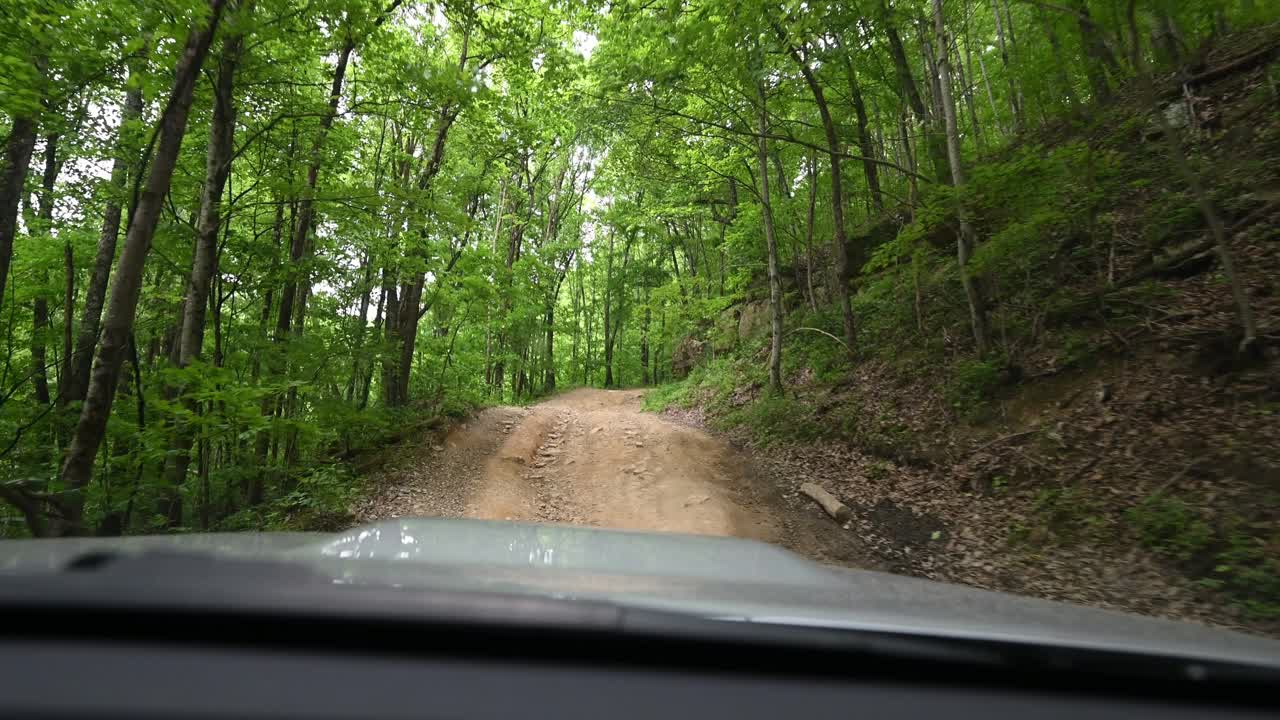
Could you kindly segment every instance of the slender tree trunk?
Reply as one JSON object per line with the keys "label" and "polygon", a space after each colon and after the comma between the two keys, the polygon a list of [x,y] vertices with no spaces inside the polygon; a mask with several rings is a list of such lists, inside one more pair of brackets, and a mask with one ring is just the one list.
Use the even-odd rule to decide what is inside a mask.
{"label": "slender tree trunk", "polygon": [[367,314],[371,304],[373,284],[373,267],[371,255],[366,251],[363,263],[364,269],[360,304],[355,323],[355,331],[353,335],[353,357],[351,372],[345,392],[346,401],[350,404],[354,404],[364,361],[363,355],[368,322]]}
{"label": "slender tree trunk", "polygon": [[394,406],[398,402],[399,392],[396,386],[398,375],[395,364],[399,346],[394,346],[395,330],[400,324],[399,313],[401,306],[394,271],[389,269],[383,269],[383,291],[385,310],[383,333],[386,346],[382,358],[382,384],[381,389],[383,405]]}
{"label": "slender tree trunk", "polygon": [[[319,130],[312,144],[305,188],[299,201],[297,221],[293,229],[290,256],[291,269],[281,297],[280,312],[277,327],[277,341],[284,342],[291,328],[294,317],[294,306],[299,296],[298,287],[301,282],[305,282],[307,273],[304,260],[314,220],[314,197],[322,161],[322,151],[337,114],[346,73],[356,45],[356,39],[348,27],[345,41],[338,54],[332,78],[327,111],[321,118]],[[394,9],[400,5],[401,0],[395,0],[376,20],[375,27],[380,26]]]}
{"label": "slender tree trunk", "polygon": [[859,147],[860,152],[864,159],[862,162],[864,175],[868,186],[873,210],[878,214],[884,211],[884,202],[878,176],[878,165],[874,160],[876,152],[872,138],[865,104],[855,68],[847,52],[845,58],[851,102],[854,108],[857,122]]}
{"label": "slender tree trunk", "polygon": [[324,145],[337,113],[346,72],[355,46],[355,38],[349,34],[338,56],[333,74],[327,112],[321,118],[319,131],[312,144],[305,189],[299,202],[297,218],[293,228],[290,250],[290,267],[281,297],[276,332],[276,342],[285,342],[292,328],[300,283],[306,282],[305,257],[314,216],[314,196],[317,185]]}
{"label": "slender tree trunk", "polygon": [[[243,44],[243,35],[234,35],[224,40],[214,92],[214,105],[207,151],[205,177],[197,223],[197,233],[178,343],[177,367],[180,371],[199,358],[202,352],[211,281],[216,271],[218,233],[221,225],[221,206],[223,193],[231,168],[236,111],[234,103],[234,79]],[[190,419],[179,417],[175,422],[165,493],[166,516],[170,527],[180,526],[183,518],[181,489],[186,479],[196,428],[191,422],[199,412],[198,401],[186,395],[186,388],[175,388]]]}
{"label": "slender tree trunk", "polygon": [[603,305],[603,323],[605,335],[605,345],[604,350],[605,372],[604,388],[609,388],[613,386],[612,362],[612,340],[610,336],[612,303],[611,303],[613,276],[614,233],[612,229],[608,234],[608,251],[606,257],[606,270]]}
{"label": "slender tree trunk", "polygon": [[898,89],[919,120],[925,132],[925,146],[934,170],[935,178],[942,182],[948,180],[945,141],[937,129],[937,121],[927,109],[912,73],[901,38],[885,0],[878,0],[877,11],[881,26],[889,45],[889,50],[898,80]]}
{"label": "slender tree trunk", "polygon": [[[932,0],[937,45],[940,50],[938,60],[941,98],[945,121],[948,156],[953,184],[958,188],[965,184],[965,176],[961,159],[958,127],[952,95],[950,67],[947,50],[949,46],[943,14],[943,0]],[[989,343],[985,302],[975,280],[970,276],[967,264],[971,253],[973,233],[966,209],[961,204],[958,208],[960,230],[957,240],[958,269],[969,306],[976,350],[979,355],[986,355]]]}
{"label": "slender tree trunk", "polygon": [[[926,84],[931,111],[931,115],[934,119],[935,125],[942,125],[942,134],[945,135],[945,124],[938,67],[936,61],[936,54],[929,36],[929,31],[926,27],[925,23],[922,19],[918,27],[919,40],[921,47],[922,61],[928,80]],[[943,140],[945,151],[945,136]]]}
{"label": "slender tree trunk", "polygon": [[985,145],[976,109],[976,104],[973,97],[975,82],[972,73],[972,56],[967,32],[966,31],[965,50],[965,62],[959,62],[959,50],[957,46],[957,73],[963,89],[962,93],[964,102],[970,118],[970,122],[977,150],[980,156],[985,153]]}
{"label": "slender tree trunk", "polygon": [[[47,271],[42,270],[39,274],[41,288],[33,301],[33,318],[31,351],[34,392],[37,405],[48,406],[51,401],[48,379],[47,343],[50,326],[49,304],[45,291],[49,280]],[[54,192],[61,165],[57,158],[59,135],[55,133],[46,136],[44,147],[44,163],[38,205],[36,227],[28,228],[30,232],[52,235],[52,227],[54,204]]]}
{"label": "slender tree trunk", "polygon": [[[255,440],[254,455],[255,461],[254,468],[245,485],[245,502],[251,507],[260,503],[265,493],[265,478],[271,438],[271,423],[276,411],[276,396],[265,392],[260,402],[260,412],[267,426],[258,431]],[[272,234],[273,240],[271,270],[277,269],[284,233],[284,202],[276,198]],[[262,310],[259,321],[260,337],[265,340],[269,338],[274,301],[274,286],[270,284],[272,273],[267,275],[269,281],[265,287]],[[250,372],[254,380],[259,380],[262,366],[262,353],[254,353]],[[269,356],[268,367],[274,365]]]}
{"label": "slender tree trunk", "polygon": [[[1005,28],[1007,32],[1009,53],[1012,57],[1011,66],[1019,66],[1014,18],[1011,10],[1009,0],[1000,0],[1003,9],[1006,22]],[[1017,104],[1021,115],[1025,118],[1026,106],[1022,83],[1018,77],[1014,76],[1014,88]]]}
{"label": "slender tree trunk", "polygon": [[191,30],[175,69],[175,79],[169,100],[161,116],[157,149],[146,184],[130,225],[107,305],[101,340],[91,375],[84,406],[61,472],[64,489],[62,533],[83,534],[84,489],[92,478],[93,460],[102,441],[111,409],[122,363],[133,328],[145,262],[177,161],[186,127],[195,84],[220,18],[225,0],[209,0],[210,16],[203,26]]}
{"label": "slender tree trunk", "polygon": [[[360,399],[356,408],[360,410],[366,409],[370,395],[373,372],[373,363],[371,359],[365,362],[363,376],[360,385]],[[376,309],[372,335],[376,339],[382,330],[385,303],[386,299],[385,293],[380,292]]]}
{"label": "slender tree trunk", "polygon": [[556,376],[554,360],[554,332],[555,304],[554,299],[546,309],[544,321],[545,327],[545,354],[543,359],[545,368],[544,373],[544,392],[548,394],[556,390]]}
{"label": "slender tree trunk", "polygon": [[[766,241],[768,264],[768,280],[770,289],[771,335],[769,362],[769,385],[771,392],[780,394],[782,390],[781,367],[781,355],[783,328],[782,315],[782,296],[777,248],[768,178],[768,130],[767,95],[763,82],[757,82],[757,91],[760,104],[757,144],[758,150],[757,155],[761,196],[761,209]],[[824,124],[827,115],[824,111]],[[811,74],[806,71],[806,78]]]}
{"label": "slender tree trunk", "polygon": [[83,402],[85,395],[97,340],[121,223],[126,187],[129,177],[141,167],[140,159],[133,155],[136,139],[131,136],[133,125],[142,115],[143,97],[140,83],[136,81],[140,70],[135,66],[130,72],[116,143],[102,225],[76,337],[74,356],[71,361],[71,370],[66,379],[67,391],[60,395],[66,403]]}
{"label": "slender tree trunk", "polygon": [[815,314],[818,310],[815,289],[813,281],[814,265],[813,241],[815,228],[817,194],[818,194],[817,159],[811,153],[807,163],[808,189],[808,197],[805,232],[806,272],[806,283],[810,307]]}
{"label": "slender tree trunk", "polygon": [[642,370],[642,385],[647,386],[651,384],[650,370],[650,352],[649,335],[651,320],[651,309],[648,302],[648,293],[646,289],[646,299],[641,330],[640,357],[640,362]]}
{"label": "slender tree trunk", "polygon": [[[833,288],[841,310],[845,346],[851,354],[856,344],[856,329],[849,296],[848,283],[851,272],[849,264],[844,213],[844,195],[841,173],[841,153],[836,128],[821,86],[808,62],[793,46],[789,52],[801,71],[816,103],[823,126],[828,148],[831,169],[833,236]],[[775,30],[781,34],[781,29],[775,26]],[[763,88],[758,88],[759,93],[763,93]]]}
{"label": "slender tree trunk", "polygon": [[919,204],[919,196],[918,181],[915,173],[917,165],[915,148],[911,144],[906,111],[904,108],[899,117],[899,122],[898,126],[900,143],[903,150],[904,165],[909,172],[905,174],[909,189],[909,207],[912,220],[915,216],[916,208]]}
{"label": "slender tree trunk", "polygon": [[899,32],[894,24],[886,0],[879,0],[877,7],[880,23],[888,41],[890,53],[898,79],[898,88],[920,121],[927,121],[930,117],[914,79]]}
{"label": "slender tree trunk", "polygon": [[1004,22],[999,0],[992,0],[992,7],[995,23],[998,45],[1000,51],[1002,67],[1004,71],[1009,89],[1009,101],[1011,113],[1013,130],[1016,134],[1022,127],[1022,116],[1018,98],[1017,82],[1010,68],[1008,48],[1005,41]]}
{"label": "slender tree trunk", "polygon": [[[992,87],[983,57],[983,53],[979,52],[978,57],[979,68],[988,100],[991,110],[993,118],[998,118],[999,114]],[[1000,130],[1004,130],[1003,126],[1001,126]]]}
{"label": "slender tree trunk", "polygon": [[75,302],[76,290],[76,272],[74,251],[70,238],[64,240],[63,253],[64,276],[62,349],[61,358],[62,367],[59,378],[58,402],[60,406],[65,404],[64,397],[73,367]]}

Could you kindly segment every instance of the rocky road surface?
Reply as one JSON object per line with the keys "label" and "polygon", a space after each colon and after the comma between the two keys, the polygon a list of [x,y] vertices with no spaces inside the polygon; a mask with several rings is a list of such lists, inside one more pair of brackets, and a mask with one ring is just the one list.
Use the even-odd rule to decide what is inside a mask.
{"label": "rocky road surface", "polygon": [[439,440],[422,442],[404,462],[394,464],[376,483],[377,490],[357,511],[360,521],[403,516],[438,516],[559,523],[622,529],[737,536],[778,543],[824,562],[874,567],[857,536],[840,528],[814,508],[797,509],[784,502],[777,482],[759,474],[747,454],[700,430],[641,410],[642,391],[577,389],[527,408],[497,407],[486,409]]}

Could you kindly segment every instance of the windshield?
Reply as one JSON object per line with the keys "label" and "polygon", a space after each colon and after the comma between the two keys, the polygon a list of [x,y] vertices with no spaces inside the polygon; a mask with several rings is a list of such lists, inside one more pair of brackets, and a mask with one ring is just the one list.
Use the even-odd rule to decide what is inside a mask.
{"label": "windshield", "polygon": [[[750,539],[764,546],[664,537],[660,556],[640,536],[546,532],[534,544],[506,543],[532,566],[758,585],[826,585],[832,576],[809,561],[1280,636],[1280,291],[1280,121],[1280,6],[1264,2],[861,0],[856,2],[343,0],[6,1],[0,28],[0,530],[6,539],[322,531],[330,538],[284,543],[335,561],[431,559],[474,567],[491,561],[466,526],[370,526],[393,518],[458,518]],[[936,598],[922,607],[999,602],[911,582],[892,591]],[[662,600],[663,586],[603,578],[593,584]],[[823,604],[855,619],[858,608],[833,589]]]}

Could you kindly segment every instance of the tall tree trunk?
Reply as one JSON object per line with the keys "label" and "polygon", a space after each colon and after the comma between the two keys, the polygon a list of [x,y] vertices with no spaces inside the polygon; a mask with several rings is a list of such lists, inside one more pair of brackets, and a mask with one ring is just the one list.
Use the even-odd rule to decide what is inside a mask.
{"label": "tall tree trunk", "polygon": [[[214,104],[206,160],[206,171],[197,223],[197,233],[178,343],[177,367],[180,371],[199,358],[202,351],[211,282],[216,270],[218,232],[220,228],[222,196],[231,168],[236,111],[234,100],[234,80],[243,44],[243,36],[238,34],[224,39],[214,92]],[[186,392],[186,388],[176,388],[188,416],[176,418],[165,491],[166,516],[170,527],[180,526],[183,518],[181,489],[186,479],[196,428],[193,422],[200,409],[197,401]]]}
{"label": "tall tree trunk", "polygon": [[288,274],[281,297],[276,330],[276,342],[286,342],[294,321],[295,308],[299,295],[299,285],[306,282],[305,257],[314,216],[314,196],[322,160],[322,153],[328,133],[336,117],[345,76],[356,41],[348,29],[347,39],[338,55],[333,74],[327,112],[321,117],[319,131],[313,141],[304,191],[298,203],[298,212],[291,237]]}
{"label": "tall tree trunk", "polygon": [[[244,489],[246,502],[250,508],[260,503],[264,497],[267,462],[271,439],[271,421],[276,411],[276,396],[270,393],[264,393],[260,402],[260,412],[266,426],[257,432],[254,450],[254,471],[248,474]],[[284,234],[284,202],[276,197],[272,234],[273,240],[271,270],[278,268],[280,252]],[[268,281],[265,285],[262,310],[259,322],[260,338],[269,339],[274,301],[274,287],[271,283],[273,272],[266,275]],[[251,366],[251,375],[256,382],[260,377],[262,362],[261,353],[254,353]]]}
{"label": "tall tree trunk", "polygon": [[[374,365],[371,358],[364,362],[363,376],[360,382],[360,397],[356,408],[361,411],[367,407],[370,396]],[[378,302],[376,307],[372,335],[376,340],[382,330],[386,297],[385,293],[380,292]]]}
{"label": "tall tree trunk", "polygon": [[604,387],[609,388],[613,386],[612,360],[611,315],[612,305],[613,261],[615,242],[615,232],[611,229],[608,235],[608,251],[606,255],[606,269],[603,304],[603,322],[605,337],[604,357],[605,365],[605,374]]}
{"label": "tall tree trunk", "polygon": [[1019,100],[1017,82],[1010,68],[1008,48],[1005,41],[1004,22],[999,0],[992,0],[992,7],[995,23],[998,45],[1000,51],[1002,65],[1009,88],[1009,101],[1011,113],[1013,130],[1016,134],[1022,127],[1022,115]]}
{"label": "tall tree trunk", "polygon": [[[33,379],[35,399],[39,405],[46,406],[50,404],[51,398],[48,381],[48,371],[47,344],[50,327],[49,305],[46,291],[49,277],[46,269],[39,272],[40,287],[33,301],[33,321],[31,350]],[[37,212],[38,223],[27,230],[37,234],[46,234],[52,239],[52,231],[55,185],[61,166],[57,158],[59,135],[55,133],[45,137],[44,152],[44,163]]]}
{"label": "tall tree trunk", "polygon": [[907,112],[904,108],[900,114],[898,126],[899,140],[903,153],[905,168],[910,172],[904,173],[909,189],[908,206],[911,217],[914,221],[917,206],[919,205],[919,191],[916,171],[917,167],[916,152],[910,140],[910,135],[908,128]]}
{"label": "tall tree trunk", "polygon": [[133,155],[135,144],[133,125],[141,117],[143,106],[141,83],[136,80],[141,71],[135,66],[130,70],[121,119],[118,130],[102,225],[76,337],[75,348],[68,375],[64,380],[67,390],[60,394],[64,403],[83,402],[85,395],[97,340],[121,223],[128,178],[141,167],[141,160]]}
{"label": "tall tree trunk", "polygon": [[974,88],[976,83],[973,74],[972,54],[969,39],[969,34],[966,28],[964,48],[964,62],[959,61],[960,49],[956,47],[957,55],[957,69],[962,88],[963,99],[969,116],[976,147],[980,157],[985,153],[985,145],[977,112],[974,97]]}
{"label": "tall tree trunk", "polygon": [[60,406],[65,404],[64,397],[72,370],[72,357],[74,350],[74,326],[76,283],[75,254],[69,237],[64,241],[63,252],[64,277],[62,349],[61,358],[62,367],[59,377],[58,401]]}
{"label": "tall tree trunk", "polygon": [[225,0],[209,0],[210,15],[203,24],[191,30],[175,69],[175,80],[169,99],[161,116],[157,148],[146,183],[129,228],[111,291],[98,352],[93,368],[84,406],[61,472],[64,494],[61,532],[83,534],[84,489],[92,478],[93,460],[102,441],[111,409],[123,359],[134,324],[145,262],[177,161],[186,127],[195,84],[219,21]]}
{"label": "tall tree trunk", "polygon": [[373,267],[371,255],[366,251],[363,261],[364,270],[362,284],[361,299],[355,325],[355,330],[353,340],[353,358],[351,373],[345,392],[346,401],[350,404],[354,402],[358,384],[364,362],[363,357],[364,341],[367,328],[367,315],[371,302],[373,282]]}
{"label": "tall tree trunk", "polygon": [[[320,120],[319,131],[313,141],[305,187],[298,204],[298,214],[293,230],[290,248],[290,272],[282,293],[277,326],[277,342],[285,342],[294,321],[295,305],[301,296],[298,289],[299,285],[308,282],[305,259],[315,214],[314,197],[322,161],[322,152],[338,111],[346,73],[357,41],[348,27],[345,41],[337,57],[332,78],[327,110]],[[401,4],[401,0],[394,0],[379,16],[374,24],[375,28],[381,25],[392,11]]]}
{"label": "tall tree trunk", "polygon": [[806,284],[810,308],[815,314],[818,310],[817,302],[813,280],[814,264],[813,242],[815,227],[817,193],[818,194],[817,159],[811,154],[807,161],[808,200],[807,204],[805,232],[806,272]]}
{"label": "tall tree trunk", "polygon": [[553,302],[546,309],[544,317],[544,324],[545,342],[543,363],[544,367],[544,393],[548,394],[555,391],[557,383],[554,360],[554,335],[555,307]]}
{"label": "tall tree trunk", "polygon": [[[400,322],[399,313],[401,306],[394,270],[383,268],[383,292],[385,311],[383,335],[387,345],[393,345],[397,328]],[[398,346],[385,348],[382,358],[381,377],[382,377],[381,390],[383,404],[387,406],[395,406],[398,401],[399,392],[396,386],[398,375],[396,368]]]}
{"label": "tall tree trunk", "polygon": [[[646,297],[641,333],[640,354],[640,362],[642,370],[642,383],[645,387],[651,384],[650,371],[650,350],[649,335],[651,319],[651,308],[648,301],[648,297]],[[646,296],[649,294],[646,289]]]}
{"label": "tall tree trunk", "polygon": [[[947,36],[943,12],[943,0],[932,0],[937,45],[940,50],[937,60],[939,69],[940,89],[945,122],[948,156],[953,184],[957,187],[964,186],[965,178],[961,157],[958,127],[953,99]],[[966,210],[961,203],[958,208],[960,230],[957,239],[958,269],[970,310],[972,328],[977,352],[980,356],[986,354],[989,344],[985,302],[977,284],[971,276],[967,265],[972,248],[973,232]]]}
{"label": "tall tree trunk", "polygon": [[[610,235],[608,272],[605,290],[605,320],[603,329],[605,336],[605,366],[606,372],[605,387],[612,387],[615,383],[613,368],[613,360],[622,325],[625,303],[626,287],[619,288],[617,302],[613,304],[611,314],[609,298],[613,291],[613,234]],[[623,258],[621,273],[625,274],[628,264],[634,238],[634,230],[629,230],[625,235]],[[612,314],[612,326],[609,322]]]}
{"label": "tall tree trunk", "polygon": [[937,130],[937,121],[927,109],[910,68],[902,41],[885,0],[878,0],[877,11],[881,26],[889,45],[889,49],[898,80],[898,89],[910,106],[924,129],[927,152],[932,163],[936,179],[940,182],[944,182],[948,179],[945,141]]}
{"label": "tall tree trunk", "polygon": [[[827,142],[831,170],[833,234],[833,288],[841,310],[845,346],[851,354],[856,344],[856,328],[849,295],[848,282],[851,272],[849,264],[844,213],[844,196],[841,173],[841,153],[837,131],[822,88],[807,60],[793,45],[788,51],[801,71],[817,106]],[[775,26],[775,30],[785,42],[780,26]],[[758,88],[761,102],[764,103],[763,88]]]}
{"label": "tall tree trunk", "polygon": [[876,151],[872,138],[865,104],[855,68],[850,57],[846,51],[845,58],[851,101],[854,107],[857,123],[859,147],[863,159],[862,164],[874,211],[879,213],[884,211],[884,201],[879,181],[878,166],[874,160]]}
{"label": "tall tree trunk", "polygon": [[409,385],[421,311],[420,307],[425,283],[425,273],[415,273],[413,281],[402,286],[401,290],[398,328],[396,341],[398,345],[395,372],[396,377],[394,387],[396,392],[393,398],[392,406],[406,406],[409,399]]}
{"label": "tall tree trunk", "polygon": [[[403,286],[400,298],[401,304],[397,324],[387,326],[394,345],[398,345],[393,392],[386,396],[390,406],[405,406],[409,400],[409,386],[420,318],[425,313],[427,308],[420,307],[426,276],[425,271],[417,271],[411,281]],[[435,137],[427,164],[418,180],[418,191],[426,194],[431,188],[434,180],[443,166],[449,133],[462,107],[447,102],[438,112]],[[460,72],[465,71],[468,60],[469,30],[463,39],[458,68]],[[444,272],[449,272],[459,257],[455,254]],[[425,228],[420,234],[425,246],[426,234]],[[437,278],[436,282],[441,282],[443,278]]]}
{"label": "tall tree trunk", "polygon": [[999,114],[988,72],[983,59],[983,53],[979,52],[978,57],[979,68],[993,118],[998,118]]}
{"label": "tall tree trunk", "polygon": [[36,142],[36,120],[29,116],[23,115],[14,118],[5,145],[3,163],[0,167],[0,308],[4,302],[7,277],[10,269],[20,203],[22,196],[31,158]]}
{"label": "tall tree trunk", "polygon": [[[769,389],[775,393],[782,393],[781,364],[781,354],[783,327],[782,320],[782,296],[778,255],[768,177],[768,141],[766,137],[768,130],[767,96],[764,84],[762,80],[756,85],[760,105],[757,144],[758,150],[757,154],[761,200],[761,209],[766,241],[768,265],[768,279],[770,291],[771,335],[769,362]],[[824,110],[824,123],[830,118]],[[806,70],[806,79],[812,74]],[[807,63],[802,63],[802,67],[807,67]]]}

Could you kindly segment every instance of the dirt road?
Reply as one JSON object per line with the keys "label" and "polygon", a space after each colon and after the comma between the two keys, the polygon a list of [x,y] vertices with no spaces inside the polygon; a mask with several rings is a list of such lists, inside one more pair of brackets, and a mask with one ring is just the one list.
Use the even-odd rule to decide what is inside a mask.
{"label": "dirt road", "polygon": [[757,473],[747,455],[702,431],[641,410],[642,391],[609,391],[579,388],[529,408],[495,407],[481,412],[384,478],[373,498],[357,512],[361,520],[410,515],[445,516],[576,524],[613,528],[738,536],[780,543],[821,560],[859,565],[866,554],[852,533],[842,531],[815,511],[798,511],[784,503],[775,483]]}

